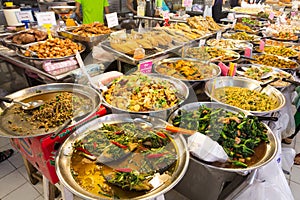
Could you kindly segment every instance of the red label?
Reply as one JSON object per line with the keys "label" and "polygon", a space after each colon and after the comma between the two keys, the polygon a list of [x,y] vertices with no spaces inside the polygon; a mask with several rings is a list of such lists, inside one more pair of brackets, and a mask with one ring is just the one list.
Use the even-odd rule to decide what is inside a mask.
{"label": "red label", "polygon": [[227,76],[229,69],[224,63],[220,62],[218,64],[219,68],[220,66],[221,71],[221,75],[223,76]]}
{"label": "red label", "polygon": [[264,51],[265,43],[265,41],[264,40],[260,40],[260,44],[259,47],[260,51]]}
{"label": "red label", "polygon": [[269,19],[272,20],[273,20],[275,15],[274,12],[271,12],[269,15]]}
{"label": "red label", "polygon": [[251,58],[252,56],[252,48],[248,47],[246,47],[244,54],[245,56]]}

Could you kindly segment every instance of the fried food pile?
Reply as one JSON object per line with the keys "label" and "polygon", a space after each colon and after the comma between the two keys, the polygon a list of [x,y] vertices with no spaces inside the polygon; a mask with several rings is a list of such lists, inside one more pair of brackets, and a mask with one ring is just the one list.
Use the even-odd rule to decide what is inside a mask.
{"label": "fried food pile", "polygon": [[100,35],[104,34],[108,34],[111,33],[111,29],[104,25],[104,24],[97,22],[95,22],[91,24],[86,24],[82,25],[79,27],[73,30],[72,33],[85,37],[91,37]]}
{"label": "fried food pile", "polygon": [[118,37],[111,38],[110,42],[110,46],[114,49],[120,52],[127,54],[133,55],[135,50],[136,49],[141,47],[145,49],[153,49],[156,47],[166,47],[168,48],[173,46],[172,41],[172,37],[164,31],[162,30],[155,30],[144,33],[139,33],[133,30],[132,29],[131,34],[127,34],[125,39]]}
{"label": "fried food pile", "polygon": [[39,43],[35,45],[33,45],[28,48],[31,51],[25,51],[24,55],[28,57],[32,57],[32,52],[36,52],[39,59],[40,58],[59,58],[73,55],[77,52],[75,51],[79,51],[83,50],[83,46],[68,39],[52,38],[54,39],[49,39],[44,42]]}
{"label": "fried food pile", "polygon": [[212,17],[206,16],[206,18],[205,18],[201,16],[193,16],[195,17],[188,18],[187,21],[189,25],[193,28],[204,31],[208,33],[211,31],[216,31],[221,29],[221,27],[214,21]]}
{"label": "fried food pile", "polygon": [[12,42],[16,44],[26,44],[35,42],[42,41],[46,39],[47,39],[47,34],[46,32],[34,29],[30,29],[30,30],[23,32],[21,32],[12,36]]}

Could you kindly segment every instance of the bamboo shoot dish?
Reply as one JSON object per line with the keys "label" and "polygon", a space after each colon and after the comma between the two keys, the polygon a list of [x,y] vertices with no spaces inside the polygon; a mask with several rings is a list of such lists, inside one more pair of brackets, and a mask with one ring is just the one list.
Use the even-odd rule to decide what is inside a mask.
{"label": "bamboo shoot dish", "polygon": [[[99,196],[99,198],[128,199],[143,195],[156,188],[151,181],[156,176],[163,176],[168,181],[177,165],[177,147],[170,137],[167,131],[160,129],[153,129],[149,128],[145,129],[133,123],[124,122],[115,124],[104,124],[100,128],[93,130],[89,130],[85,137],[75,141],[73,145],[73,150],[70,167],[74,180],[85,190]],[[95,161],[86,158],[85,154],[91,154],[99,158]],[[101,156],[110,159],[103,162],[99,161]]]}
{"label": "bamboo shoot dish", "polygon": [[172,123],[174,126],[197,131],[208,136],[215,141],[216,141],[223,147],[229,158],[228,162],[224,163],[217,163],[219,162],[212,163],[213,165],[228,168],[246,168],[260,161],[266,153],[266,147],[269,142],[267,134],[268,131],[265,125],[259,121],[255,116],[247,117],[243,112],[234,113],[221,108],[209,108],[204,105],[200,105],[197,109],[190,110],[180,109],[172,119]]}
{"label": "bamboo shoot dish", "polygon": [[298,64],[295,62],[286,58],[275,56],[277,55],[264,54],[260,54],[262,55],[255,55],[252,57],[256,60],[250,61],[254,64],[260,64],[274,67],[282,69],[294,69],[298,68]]}
{"label": "bamboo shoot dish", "polygon": [[235,87],[227,86],[229,87],[222,87],[214,89],[213,96],[218,100],[223,103],[225,103],[245,110],[252,111],[267,111],[272,110],[278,107],[278,103],[276,99],[276,98],[273,97],[255,90],[251,90],[247,88]]}

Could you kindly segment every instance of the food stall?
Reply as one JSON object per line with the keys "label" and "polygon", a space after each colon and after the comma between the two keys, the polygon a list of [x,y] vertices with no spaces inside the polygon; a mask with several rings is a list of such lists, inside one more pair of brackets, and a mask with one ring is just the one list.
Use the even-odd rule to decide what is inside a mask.
{"label": "food stall", "polygon": [[[26,30],[1,38],[1,43],[13,52],[0,51],[0,58],[36,75],[46,83],[19,91],[7,96],[15,101],[29,102],[35,100],[43,100],[45,104],[40,110],[44,109],[52,99],[47,93],[78,95],[84,103],[78,108],[88,112],[74,111],[70,117],[62,118],[55,127],[34,124],[26,125],[27,116],[34,115],[16,104],[4,103],[2,109],[0,128],[1,137],[8,137],[29,163],[40,172],[53,185],[58,184],[73,194],[86,199],[109,198],[128,198],[141,199],[158,198],[164,194],[165,198],[208,199],[233,199],[241,197],[261,175],[264,169],[278,159],[280,152],[279,136],[272,127],[282,112],[289,113],[292,107],[288,90],[299,83],[296,75],[299,69],[298,51],[294,47],[298,47],[298,37],[296,28],[285,34],[278,27],[270,26],[268,30],[262,28],[263,23],[258,16],[251,18],[254,22],[242,19],[232,27],[219,25],[209,17],[195,16],[168,26],[140,30],[118,31],[97,23],[72,27],[60,30],[51,39],[47,33],[43,41],[32,41],[20,40],[20,33],[36,39],[38,34]],[[100,47],[113,56],[119,63],[118,69],[124,73],[122,63],[130,64],[134,70],[138,64],[138,73],[126,73],[121,77],[102,80],[92,77],[95,83],[77,84],[76,78],[85,76],[85,72],[80,72],[81,62],[76,55],[77,51],[84,58],[91,53],[95,46]],[[191,144],[188,139],[196,130],[214,139],[224,150],[229,159],[224,163],[203,160],[189,149]],[[141,64],[151,61],[150,68],[143,68]],[[282,195],[291,195],[289,190]]]}

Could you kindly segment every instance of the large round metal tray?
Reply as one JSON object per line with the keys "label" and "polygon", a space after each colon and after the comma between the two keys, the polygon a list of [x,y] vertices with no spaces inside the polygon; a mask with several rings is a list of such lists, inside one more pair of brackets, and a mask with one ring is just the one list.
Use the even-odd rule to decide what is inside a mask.
{"label": "large round metal tray", "polygon": [[[97,91],[90,87],[83,85],[67,83],[55,83],[49,84],[41,85],[24,89],[11,94],[7,96],[17,101],[23,101],[25,102],[35,100],[47,100],[47,94],[52,93],[67,92],[71,92],[79,95],[85,98],[90,100],[91,104],[86,106],[82,109],[83,111],[79,112],[77,116],[73,116],[72,122],[70,126],[81,122],[85,119],[89,117],[96,112],[101,104],[101,99],[99,94]],[[61,127],[54,128],[50,128],[50,130],[46,132],[43,128],[39,129],[35,129],[28,135],[23,135],[19,133],[13,131],[9,128],[7,123],[8,119],[15,120],[19,120],[21,121],[17,121],[20,126],[27,127],[31,127],[31,125],[20,119],[19,119],[18,114],[11,113],[10,108],[14,105],[7,103],[3,103],[1,107],[3,111],[0,116],[0,136],[11,138],[19,138],[32,137],[51,134]]]}
{"label": "large round metal tray", "polygon": [[[260,87],[261,82],[246,78],[242,77],[218,77],[213,80],[206,82],[205,88],[205,92],[212,100],[221,104],[226,104],[221,102],[214,97],[214,90],[218,88],[227,87],[234,87],[247,88],[251,90],[256,89],[254,88]],[[274,109],[266,111],[247,111],[249,112],[256,115],[263,115],[277,111],[283,108],[286,102],[284,95],[278,90],[277,89],[273,87],[268,85],[268,86],[264,88],[261,92],[265,93],[269,96],[276,98],[277,102],[277,107]]]}
{"label": "large round metal tray", "polygon": [[[272,72],[268,73],[265,73],[270,75],[270,77],[274,77],[274,74],[282,74],[289,77],[290,80],[295,81],[295,78],[289,73],[282,70],[278,68],[268,66],[253,64],[243,64],[245,65],[240,65],[240,67],[244,68],[242,67],[249,68],[249,70],[252,66],[259,69],[263,67],[267,67],[272,69]],[[272,86],[278,89],[282,89],[291,85],[291,83],[283,82],[280,78],[279,82],[282,82],[286,84],[282,84],[284,85],[278,83],[278,81],[271,83]],[[245,75],[241,75],[243,76],[247,78],[253,79]],[[269,80],[270,79],[266,79],[266,80],[262,82],[264,82]],[[266,74],[262,74],[263,77]],[[256,80],[255,78],[254,80]],[[260,81],[259,79],[258,81]]]}
{"label": "large round metal tray", "polygon": [[[239,58],[240,60],[240,54],[232,50],[228,49],[211,47],[206,47],[205,50],[206,50],[206,54],[210,57],[210,61],[215,62],[233,62],[238,60]],[[203,59],[202,47],[190,47],[192,48],[187,48],[186,53],[187,57],[194,58],[201,60],[204,60],[206,56],[205,55]],[[215,57],[211,57],[209,53],[210,49],[211,51],[212,49],[216,49],[218,51],[224,51],[226,52],[224,56],[224,54],[220,56]],[[231,57],[231,59],[227,59],[225,58],[227,57]]]}
{"label": "large round metal tray", "polygon": [[[67,56],[55,58],[44,58],[32,57],[28,57],[23,54],[23,51],[27,51],[25,49],[27,49],[30,47],[28,46],[35,45],[41,43],[47,42],[45,41],[39,41],[41,42],[32,43],[25,45],[22,46],[22,48],[26,48],[23,50],[23,49],[18,49],[16,52],[16,54],[20,57],[24,59],[30,60],[41,61],[56,61],[65,60],[72,57],[75,57],[75,54],[74,54]],[[85,45],[84,45],[80,43],[76,42],[76,43],[82,47],[82,50],[78,53],[82,53],[84,52],[86,48]]]}
{"label": "large round metal tray", "polygon": [[[214,78],[220,76],[221,72],[221,70],[219,66],[213,63],[206,63],[201,61],[197,59],[191,58],[168,58],[170,59],[165,59],[161,61],[160,61],[154,65],[154,71],[157,73],[167,76],[184,81],[198,82],[199,81],[206,81]],[[159,68],[162,67],[163,64],[169,63],[173,63],[178,61],[181,60],[196,63],[194,64],[199,64],[199,70],[204,73],[208,73],[205,71],[211,70],[211,74],[208,76],[203,77],[203,79],[197,79],[191,80],[184,78],[183,74],[181,78],[173,77],[172,75],[164,74],[163,74],[159,72]],[[204,67],[200,65],[205,65],[205,67]],[[180,74],[179,71],[178,74]]]}
{"label": "large round metal tray", "polygon": [[[140,114],[148,114],[152,116],[160,116],[162,119],[167,113],[165,112],[170,112],[174,110],[180,105],[188,98],[189,94],[189,90],[186,84],[183,82],[177,79],[159,74],[155,74],[153,73],[151,74],[147,74],[148,76],[169,82],[170,83],[177,89],[177,93],[179,100],[180,100],[178,104],[166,109],[156,110],[158,111],[152,111],[136,112],[123,109],[113,106],[107,102],[103,96],[103,92],[102,95],[102,99],[104,104],[109,107],[113,109],[113,112],[122,113],[127,112],[125,113]],[[109,84],[107,85],[111,85],[113,81]]]}
{"label": "large round metal tray", "polygon": [[[267,125],[265,125],[268,130],[267,136],[268,135],[269,142],[267,146],[266,152],[262,159],[256,163],[246,168],[232,168],[218,167],[214,165],[211,163],[205,162],[199,159],[192,156],[190,157],[196,162],[208,167],[224,171],[231,172],[245,172],[259,168],[265,165],[271,161],[272,160],[273,160],[278,150],[278,142],[275,136],[271,130]],[[222,108],[228,111],[235,113],[242,112],[246,114],[247,115],[252,115],[248,112],[235,107],[230,106],[222,104],[215,102],[193,102],[195,103],[190,103],[183,106],[178,109],[169,116],[168,121],[168,122],[172,124],[172,120],[178,115],[181,110],[194,111],[198,110],[200,106],[204,105],[205,106],[209,108]]]}
{"label": "large round metal tray", "polygon": [[[251,42],[258,41],[262,38],[261,37],[256,35],[250,34],[248,34],[248,35],[253,37],[253,40],[240,40],[242,41],[246,41]],[[232,38],[231,38],[234,33],[237,33],[235,32],[229,32],[222,34],[222,37],[228,39],[234,39]]]}
{"label": "large round metal tray", "polygon": [[[208,46],[214,46],[214,47],[227,49],[234,50],[245,50],[247,46],[248,47],[253,47],[253,44],[247,41],[240,40],[226,39],[219,39],[221,40],[214,39],[210,39],[206,42]],[[234,46],[229,46],[229,45],[225,43],[232,43],[233,45]],[[213,43],[216,42],[216,44]]]}
{"label": "large round metal tray", "polygon": [[[284,61],[282,62],[287,62],[287,61],[294,64],[295,67],[284,68],[282,67],[271,66],[271,67],[274,67],[279,68],[283,70],[295,70],[299,69],[300,65],[295,61],[285,57],[269,54],[257,53],[253,53],[252,58],[256,57],[254,56],[268,55],[274,57],[274,59],[275,59],[279,58],[277,59]],[[258,62],[254,60],[250,60],[251,63],[254,64],[263,64],[269,66],[271,65],[269,65],[262,63],[256,63]],[[278,63],[277,61],[276,63]]]}
{"label": "large round metal tray", "polygon": [[[95,130],[99,128],[104,124],[109,124],[128,123],[133,122],[133,118],[141,118],[154,124],[163,127],[168,123],[160,119],[143,115],[116,114],[110,114],[94,120],[84,125],[74,132],[63,144],[56,158],[56,172],[61,183],[69,190],[74,194],[85,199],[101,199],[100,197],[88,192],[79,186],[74,179],[71,173],[70,167],[70,163],[72,154],[72,146],[75,141],[83,138],[89,134],[89,130]],[[164,183],[159,187],[152,190],[148,193],[137,197],[132,199],[151,199],[156,197],[167,192],[171,189],[181,180],[185,173],[187,169],[189,161],[189,155],[187,147],[185,140],[182,135],[174,135],[173,141],[177,147],[178,164],[175,168],[174,172],[171,177],[171,180]]]}

